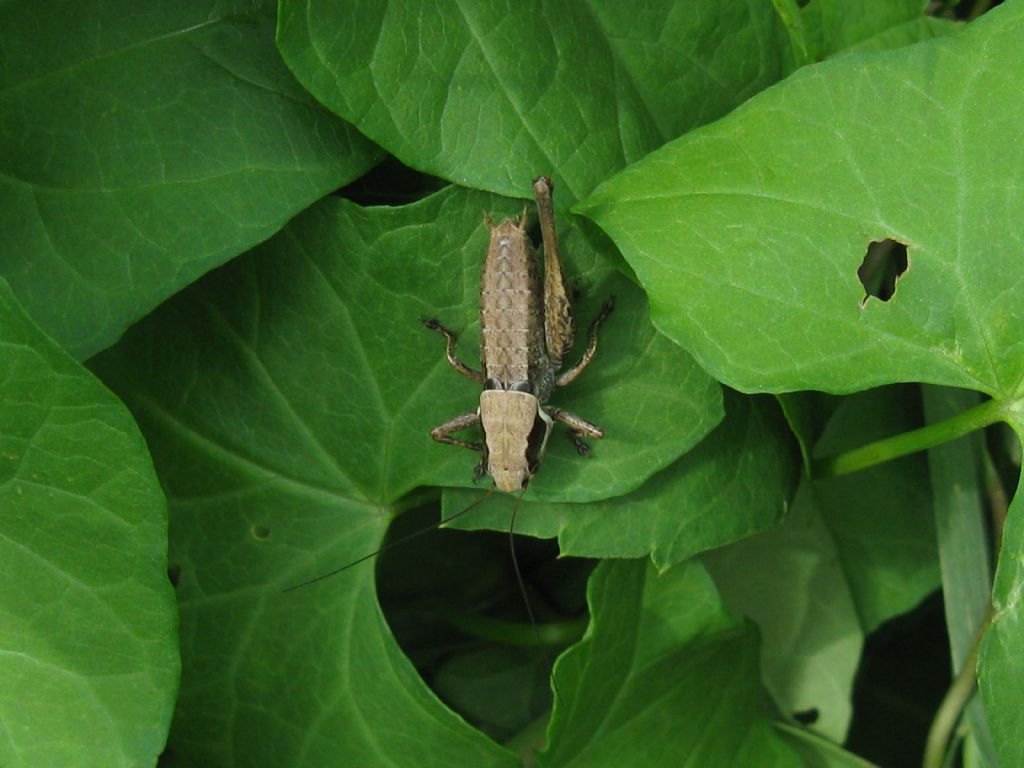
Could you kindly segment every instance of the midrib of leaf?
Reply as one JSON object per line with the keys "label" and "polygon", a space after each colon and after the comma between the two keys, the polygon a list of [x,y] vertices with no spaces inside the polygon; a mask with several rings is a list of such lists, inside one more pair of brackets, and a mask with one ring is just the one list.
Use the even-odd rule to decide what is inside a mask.
{"label": "midrib of leaf", "polygon": [[[748,680],[738,677],[734,680],[739,684],[735,686],[729,686],[721,690],[707,720],[709,726],[704,729],[704,733],[688,756],[686,766],[693,765],[697,768],[704,768],[704,766],[698,765],[693,762],[702,745],[708,743],[710,739],[717,738],[721,730],[710,726],[716,719],[721,717],[725,702],[727,697],[726,692],[742,689],[744,683],[750,684]],[[734,765],[736,756],[744,743],[742,740],[736,740],[729,760],[724,762],[724,765]],[[741,665],[731,665],[731,673],[737,676]]]}
{"label": "midrib of leaf", "polygon": [[[351,631],[356,627],[355,618],[359,602],[358,596],[372,588],[362,579],[359,587],[352,599],[346,601],[347,617],[345,624],[350,630],[345,636],[344,647],[344,662],[341,666],[343,677],[339,684],[332,693],[332,698],[319,707],[313,720],[305,730],[303,739],[299,749],[295,765],[308,765],[307,754],[314,741],[314,736],[319,737],[321,728],[328,716],[334,715],[337,702],[343,698],[351,705],[345,708],[347,712],[351,712],[360,724],[360,732],[376,749],[376,758],[379,759],[387,753],[380,749],[375,730],[364,715],[360,706],[361,697],[357,695],[350,695],[354,690],[351,670],[354,658],[351,639],[355,634]],[[388,759],[389,766],[395,764]]]}
{"label": "midrib of leaf", "polygon": [[314,109],[315,105],[308,101],[285,91],[276,90],[264,84],[245,77],[214,57],[205,49],[199,48],[198,51],[202,57],[213,64],[238,82],[272,95],[289,101],[305,108]]}
{"label": "midrib of leaf", "polygon": [[[162,178],[157,181],[133,184],[129,186],[112,186],[103,184],[79,187],[62,186],[30,180],[13,175],[7,169],[0,169],[0,178],[28,187],[34,191],[43,190],[61,193],[67,193],[93,196],[98,193],[117,193],[128,192],[135,193],[151,189],[170,188],[180,185],[198,184],[225,179],[254,172],[307,174],[323,171],[319,168],[284,167],[280,168],[265,166],[249,165],[244,167],[192,178]],[[120,200],[111,199],[120,205]],[[40,211],[40,217],[44,216]]]}
{"label": "midrib of leaf", "polygon": [[[658,131],[658,126],[654,114],[642,91],[637,85],[635,78],[611,41],[615,38],[609,34],[602,40],[606,43],[604,47],[612,61],[612,70],[615,80],[614,85],[619,84],[618,74],[621,70],[625,75],[627,85],[638,102],[642,105],[653,128]],[[620,158],[625,165],[627,155],[621,127],[621,110],[623,106],[621,99],[616,98],[615,103],[618,129],[617,134],[619,142]],[[595,28],[602,31],[606,31],[591,3],[591,0],[584,0],[580,5],[589,15]],[[613,92],[617,94],[618,89],[613,87]],[[663,142],[667,137],[660,136]],[[575,194],[574,199],[580,199]]]}
{"label": "midrib of leaf", "polygon": [[229,14],[215,19],[211,19],[183,29],[176,30],[152,37],[137,41],[122,47],[77,60],[66,65],[46,72],[6,83],[0,91],[0,99],[8,92],[14,92],[29,85],[40,84],[51,78],[66,75],[71,75],[81,68],[110,59],[146,46],[161,43],[226,21],[232,18],[239,18],[246,19],[250,16],[239,14]]}
{"label": "midrib of leaf", "polygon": [[[132,399],[167,430],[208,456],[248,475],[256,474],[261,479],[282,483],[305,494],[324,496],[333,501],[359,506],[378,513],[383,505],[374,503],[366,497],[346,496],[338,489],[332,489],[286,475],[280,470],[262,465],[251,457],[245,456],[228,447],[224,446],[183,422],[153,399],[139,392],[133,392]],[[344,491],[357,491],[357,487],[351,484]]]}
{"label": "midrib of leaf", "polygon": [[[510,90],[500,77],[481,35],[466,9],[463,0],[455,0],[473,40],[476,44],[495,81],[500,87],[505,99],[512,108],[538,151],[545,157],[550,167],[555,168],[556,164],[547,149],[544,142],[539,139],[526,117],[522,106],[513,99]],[[571,181],[567,178],[565,182],[570,188],[570,192],[575,200],[579,196],[571,186]]]}
{"label": "midrib of leaf", "polygon": [[[336,301],[339,309],[346,322],[349,337],[355,340],[354,349],[358,352],[360,364],[364,372],[365,379],[374,385],[372,390],[376,397],[375,405],[380,422],[388,424],[388,435],[385,441],[385,448],[381,463],[382,471],[378,473],[378,480],[375,498],[380,499],[385,498],[388,475],[387,469],[390,465],[390,456],[391,436],[394,426],[394,419],[390,417],[390,410],[384,396],[378,379],[374,373],[371,363],[371,357],[366,350],[365,343],[353,318],[351,308],[325,273],[304,242],[289,229],[288,236],[291,242],[296,245],[306,258],[309,264]],[[370,499],[370,494],[364,489],[360,489],[364,497]],[[337,467],[340,474],[346,476],[341,468]],[[351,484],[355,485],[353,480],[347,478]]]}
{"label": "midrib of leaf", "polygon": [[212,318],[224,334],[237,342],[237,348],[250,363],[251,370],[254,370],[286,414],[291,418],[298,431],[305,439],[307,445],[321,462],[321,468],[345,477],[346,473],[336,460],[324,447],[305,421],[299,414],[284,394],[279,386],[259,357],[246,341],[226,319],[215,302],[207,304]]}

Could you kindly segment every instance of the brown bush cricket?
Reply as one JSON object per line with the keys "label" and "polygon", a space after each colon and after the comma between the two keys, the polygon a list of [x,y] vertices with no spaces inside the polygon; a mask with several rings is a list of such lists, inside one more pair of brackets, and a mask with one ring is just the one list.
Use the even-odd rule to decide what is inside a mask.
{"label": "brown bush cricket", "polygon": [[[540,176],[533,184],[542,234],[545,264],[543,286],[537,267],[535,251],[527,231],[528,219],[525,209],[518,221],[506,219],[496,226],[489,216],[484,216],[491,235],[482,275],[480,297],[482,373],[468,367],[455,355],[456,335],[432,318],[423,324],[445,336],[447,361],[461,374],[483,386],[478,409],[453,418],[430,431],[433,438],[439,442],[468,448],[483,454],[474,475],[490,474],[497,489],[511,493],[523,491],[539,467],[554,421],[566,424],[580,456],[591,456],[583,437],[598,439],[605,437],[601,428],[567,410],[545,405],[554,388],[571,384],[587,366],[596,352],[598,327],[613,309],[613,298],[607,299],[588,331],[588,344],[578,364],[562,372],[561,365],[572,346],[575,333],[571,298],[565,284],[557,243],[550,178]],[[437,527],[433,525],[330,572],[284,590],[290,591],[331,577],[378,554],[385,549]],[[485,440],[477,443],[452,437],[454,433],[480,424]],[[444,522],[468,513],[494,491],[490,492]],[[522,585],[513,547],[512,555],[517,577]]]}
{"label": "brown bush cricket", "polygon": [[[572,383],[592,360],[597,348],[597,328],[613,308],[613,299],[607,300],[588,330],[588,345],[579,363],[561,373],[561,366],[575,339],[572,301],[565,284],[557,243],[550,179],[541,175],[533,184],[542,234],[545,267],[542,292],[534,248],[527,231],[528,219],[525,209],[518,221],[506,219],[496,226],[489,216],[484,217],[491,236],[481,278],[480,307],[482,373],[468,367],[455,355],[456,336],[433,318],[424,324],[445,336],[447,361],[464,376],[483,386],[478,410],[457,416],[430,431],[436,441],[472,449],[482,454],[475,476],[490,475],[498,489],[509,493],[523,490],[540,465],[554,420],[566,425],[580,455],[590,457],[584,438],[603,439],[604,430],[569,411],[545,405],[553,389]],[[478,424],[483,428],[484,442],[473,442],[451,437],[455,433]]]}

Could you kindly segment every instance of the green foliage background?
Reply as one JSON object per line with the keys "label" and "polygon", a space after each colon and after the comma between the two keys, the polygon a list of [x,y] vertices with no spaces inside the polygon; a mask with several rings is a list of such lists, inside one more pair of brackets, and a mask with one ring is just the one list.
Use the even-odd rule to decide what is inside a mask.
{"label": "green foliage background", "polygon": [[[1011,503],[995,570],[986,508],[995,496],[991,455],[1020,464],[1017,443],[975,430],[1000,420],[1020,434],[1024,326],[1020,200],[1024,3],[1012,0],[967,24],[927,14],[923,0],[569,2],[296,0],[203,3],[82,0],[35,5],[0,1],[0,670],[0,766],[359,766],[544,765],[865,766],[844,744],[857,713],[852,692],[867,637],[941,587],[954,672],[968,663],[977,631],[992,616],[977,662],[980,687],[961,728],[965,765],[1022,764],[1024,521]],[[290,593],[282,590],[375,551],[400,513],[453,514],[473,503],[472,455],[432,443],[429,428],[474,406],[475,389],[445,365],[439,338],[418,325],[427,316],[458,330],[464,359],[478,344],[476,291],[487,235],[480,215],[517,216],[537,174],[553,176],[566,271],[579,281],[578,324],[584,327],[608,294],[617,296],[594,365],[557,399],[607,432],[589,462],[556,439],[516,516],[516,532],[556,540],[562,554],[594,559],[526,570],[540,620],[536,633],[493,607],[510,582],[488,562],[463,572],[489,539],[477,531],[461,556],[433,559],[410,546],[398,579],[415,599],[396,609],[369,565]],[[869,243],[890,238],[907,245],[909,266],[890,301],[866,297],[857,272]],[[918,452],[839,478],[825,459],[900,432]],[[507,532],[513,500],[492,495],[451,527]],[[427,175],[430,194],[405,201],[401,165]],[[457,610],[424,599],[426,587],[469,593]],[[914,436],[930,423],[950,442]],[[552,673],[536,647],[559,654]]]}

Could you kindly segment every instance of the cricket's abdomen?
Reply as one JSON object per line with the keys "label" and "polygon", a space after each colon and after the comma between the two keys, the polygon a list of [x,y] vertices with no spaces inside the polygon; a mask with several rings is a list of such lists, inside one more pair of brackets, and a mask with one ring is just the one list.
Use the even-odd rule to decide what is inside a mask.
{"label": "cricket's abdomen", "polygon": [[538,382],[545,380],[549,364],[544,341],[543,294],[532,245],[525,230],[525,223],[506,220],[491,229],[490,242],[481,280],[481,358],[485,376],[491,388],[532,390]]}

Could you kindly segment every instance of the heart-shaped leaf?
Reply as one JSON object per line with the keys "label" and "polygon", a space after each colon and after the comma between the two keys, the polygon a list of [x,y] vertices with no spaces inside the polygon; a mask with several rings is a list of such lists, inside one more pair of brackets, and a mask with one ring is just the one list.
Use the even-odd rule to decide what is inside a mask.
{"label": "heart-shaped leaf", "polygon": [[20,308],[5,282],[0,278],[0,563],[0,604],[4,605],[0,633],[0,717],[4,735],[0,742],[0,765],[80,768],[153,765],[164,746],[176,694],[179,669],[174,596],[167,576],[165,503],[142,437],[126,409],[93,377],[40,331]]}
{"label": "heart-shaped leaf", "polygon": [[[430,427],[477,405],[480,389],[446,365],[443,338],[423,328],[420,319],[433,316],[461,332],[459,351],[468,360],[475,345],[479,273],[488,235],[480,210],[519,215],[520,204],[451,187],[411,206],[367,209],[340,199],[325,200],[299,217],[263,247],[206,277],[143,321],[95,365],[135,411],[149,437],[172,512],[171,557],[179,569],[184,675],[172,747],[193,761],[218,764],[232,748],[236,762],[323,763],[328,755],[366,754],[368,762],[428,765],[503,764],[510,756],[437,703],[396,646],[375,601],[372,569],[364,568],[292,594],[281,590],[376,550],[399,498],[421,485],[472,482],[475,453],[432,442]],[[609,292],[617,294],[617,307],[602,328],[600,352],[592,367],[564,393],[576,410],[606,427],[610,436],[587,462],[563,439],[555,441],[530,490],[541,498],[580,501],[629,492],[703,436],[720,417],[720,392],[685,353],[658,340],[641,293],[593,252],[567,220],[560,229],[567,274],[582,278],[581,318],[590,317]],[[398,718],[409,740],[378,740],[377,731]],[[633,403],[662,418],[636,425]]]}

